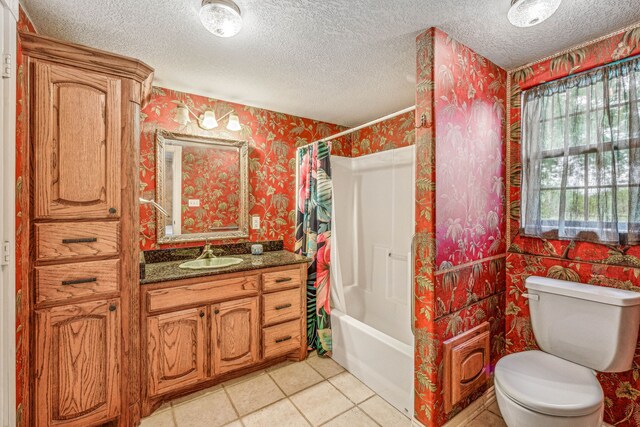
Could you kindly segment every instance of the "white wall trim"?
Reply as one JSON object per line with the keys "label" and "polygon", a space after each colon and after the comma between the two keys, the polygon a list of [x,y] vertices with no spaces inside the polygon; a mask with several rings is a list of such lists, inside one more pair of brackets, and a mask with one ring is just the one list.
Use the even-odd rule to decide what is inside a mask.
{"label": "white wall trim", "polygon": [[15,259],[15,198],[16,122],[16,23],[18,15],[18,0],[0,0],[0,49],[3,55],[9,53],[11,60],[10,78],[1,78],[0,89],[2,97],[0,104],[1,139],[0,154],[0,249],[8,241],[9,262],[5,265],[2,252],[0,260],[0,427],[14,427],[16,423],[16,361],[15,326],[16,310],[15,279],[16,266]]}

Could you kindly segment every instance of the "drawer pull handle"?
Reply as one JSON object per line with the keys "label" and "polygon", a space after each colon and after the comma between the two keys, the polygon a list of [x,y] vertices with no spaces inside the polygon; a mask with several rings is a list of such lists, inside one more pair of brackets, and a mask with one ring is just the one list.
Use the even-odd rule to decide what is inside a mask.
{"label": "drawer pull handle", "polygon": [[97,242],[97,238],[93,237],[94,238],[79,238],[63,239],[62,242],[63,244],[80,243],[92,243]]}
{"label": "drawer pull handle", "polygon": [[220,310],[219,309],[215,309],[214,312],[214,314],[219,314],[220,312]]}
{"label": "drawer pull handle", "polygon": [[280,310],[288,308],[289,308],[293,305],[291,303],[287,303],[287,304],[280,305],[275,307],[275,310]]}
{"label": "drawer pull handle", "polygon": [[288,336],[280,338],[279,338],[275,340],[275,343],[279,343],[287,341],[292,339],[292,336]]}
{"label": "drawer pull handle", "polygon": [[202,319],[205,315],[204,311],[200,311],[199,315]]}
{"label": "drawer pull handle", "polygon": [[97,280],[96,276],[92,278],[87,278],[71,280],[62,281],[62,285],[66,286],[67,285],[72,285],[88,283],[92,283],[97,281]]}
{"label": "drawer pull handle", "polygon": [[290,277],[286,277],[288,278],[279,278],[274,281],[277,283],[281,283],[290,281],[293,279]]}
{"label": "drawer pull handle", "polygon": [[112,311],[110,312],[116,311],[117,308],[115,304],[111,304],[109,307],[109,311]]}

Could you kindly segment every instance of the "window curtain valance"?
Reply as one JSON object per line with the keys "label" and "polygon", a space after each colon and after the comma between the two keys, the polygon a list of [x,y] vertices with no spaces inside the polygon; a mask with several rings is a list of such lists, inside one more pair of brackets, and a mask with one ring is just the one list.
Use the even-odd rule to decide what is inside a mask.
{"label": "window curtain valance", "polygon": [[636,57],[535,87],[523,92],[522,123],[522,234],[530,236],[591,241],[612,244],[640,244],[640,104],[640,57]]}

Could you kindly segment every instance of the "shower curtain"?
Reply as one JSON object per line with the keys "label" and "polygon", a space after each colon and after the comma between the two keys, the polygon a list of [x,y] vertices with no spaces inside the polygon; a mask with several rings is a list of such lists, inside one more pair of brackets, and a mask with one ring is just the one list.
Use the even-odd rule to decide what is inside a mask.
{"label": "shower curtain", "polygon": [[313,259],[308,268],[307,291],[307,336],[309,348],[317,351],[319,355],[331,355],[332,347],[330,319],[330,282],[332,190],[330,158],[331,143],[321,141],[301,148],[297,151],[298,176],[297,185],[298,197],[296,221],[296,253]]}

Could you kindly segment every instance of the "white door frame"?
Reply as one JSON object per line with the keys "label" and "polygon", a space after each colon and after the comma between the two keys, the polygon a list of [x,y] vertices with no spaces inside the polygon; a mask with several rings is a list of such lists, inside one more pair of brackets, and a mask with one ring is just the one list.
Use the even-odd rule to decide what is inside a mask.
{"label": "white door frame", "polygon": [[[16,427],[16,346],[15,333],[16,303],[15,280],[16,269],[15,242],[15,210],[16,124],[16,23],[18,19],[18,0],[0,0],[0,50],[2,55],[0,62],[3,76],[0,82],[0,91],[2,102],[0,102],[0,139],[0,262],[0,427]],[[10,73],[5,77],[5,54],[10,56]]]}

